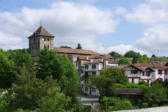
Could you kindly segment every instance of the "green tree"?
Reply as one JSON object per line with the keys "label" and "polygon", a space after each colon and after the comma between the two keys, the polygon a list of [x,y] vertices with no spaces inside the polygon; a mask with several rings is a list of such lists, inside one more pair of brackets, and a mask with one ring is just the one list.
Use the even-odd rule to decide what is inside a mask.
{"label": "green tree", "polygon": [[0,51],[0,88],[7,88],[11,87],[12,84],[15,80],[15,76],[14,65],[12,61],[8,60],[8,58],[6,52],[5,52],[1,50]]}
{"label": "green tree", "polygon": [[154,54],[150,57],[152,58],[156,58],[156,55]]}
{"label": "green tree", "polygon": [[127,77],[122,70],[119,69],[114,67],[110,67],[112,68],[109,68],[105,70],[101,71],[100,75],[94,75],[90,77],[90,81],[89,81],[91,85],[95,85],[98,89],[100,93],[101,96],[106,96],[108,97],[116,95],[116,91],[115,86],[116,83],[124,84],[128,83],[128,79]]}
{"label": "green tree", "polygon": [[39,106],[40,101],[42,98],[42,97],[46,96],[46,93],[49,86],[52,86],[48,84],[50,83],[45,83],[44,81],[37,78],[34,72],[34,71],[26,69],[27,68],[23,67],[20,74],[17,75],[17,79],[15,83],[13,84],[11,92],[10,91],[12,97],[10,102],[10,107],[14,109],[22,108],[23,109],[28,109],[32,110],[38,108]]}
{"label": "green tree", "polygon": [[127,54],[126,52],[124,56],[127,57],[132,57],[133,59],[133,61],[131,62],[135,63],[139,62],[139,59],[141,55],[139,55],[141,54],[134,51],[128,51]]}
{"label": "green tree", "polygon": [[139,62],[140,62],[144,63],[149,62],[149,57],[148,59],[147,55],[142,55],[144,56],[140,56]]}
{"label": "green tree", "polygon": [[152,104],[156,104],[160,102],[162,100],[166,100],[167,99],[167,95],[166,91],[167,93],[167,88],[164,87],[163,84],[162,84],[158,81],[154,82],[156,83],[152,83],[151,87],[147,88],[145,91],[145,99],[146,99]]}
{"label": "green tree", "polygon": [[114,51],[113,51],[109,53],[112,57],[116,58],[120,58],[122,56],[120,54]]}
{"label": "green tree", "polygon": [[127,58],[123,57],[119,59],[118,64],[120,65],[131,64],[130,60]]}
{"label": "green tree", "polygon": [[82,49],[82,47],[80,43],[79,42],[76,48],[77,49]]}
{"label": "green tree", "polygon": [[42,103],[40,107],[40,112],[73,112],[69,105],[70,105],[71,101],[70,97],[66,97],[63,93],[60,92],[60,89],[56,88],[52,88],[48,90],[47,95],[47,96],[42,99]]}
{"label": "green tree", "polygon": [[29,54],[27,49],[19,49],[15,50],[11,50],[7,51],[8,59],[14,62],[15,66],[17,70],[21,70],[19,69],[23,67],[21,66],[32,67],[33,65],[33,61],[30,55],[31,54]]}
{"label": "green tree", "polygon": [[79,77],[76,70],[75,69],[73,63],[69,60],[67,56],[63,55],[63,56],[58,54],[54,51],[50,50],[46,48],[44,48],[41,52],[40,59],[39,59],[38,76],[39,78],[44,79],[48,76],[53,76],[54,79],[57,79],[59,84],[61,88],[61,92],[63,91],[65,95],[70,96],[72,99],[72,101],[75,101],[78,93]]}

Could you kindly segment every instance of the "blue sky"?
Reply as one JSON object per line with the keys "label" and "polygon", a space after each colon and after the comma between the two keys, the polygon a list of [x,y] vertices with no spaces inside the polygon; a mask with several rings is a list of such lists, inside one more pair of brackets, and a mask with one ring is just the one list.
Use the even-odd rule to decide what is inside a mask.
{"label": "blue sky", "polygon": [[[0,47],[4,49],[11,49],[28,47],[28,41],[26,37],[30,35],[35,30],[39,27],[41,21],[48,31],[56,36],[55,41],[55,46],[57,47],[61,45],[67,45],[75,47],[77,43],[81,43],[85,49],[90,49],[98,51],[98,52],[107,53],[111,51],[116,51],[123,54],[130,50],[134,50],[143,54],[168,55],[167,51],[168,49],[168,40],[166,36],[168,29],[168,14],[166,13],[168,10],[167,0],[0,0],[0,25],[2,26],[0,29],[0,37],[4,41],[0,42]],[[4,40],[4,36],[9,37]]]}

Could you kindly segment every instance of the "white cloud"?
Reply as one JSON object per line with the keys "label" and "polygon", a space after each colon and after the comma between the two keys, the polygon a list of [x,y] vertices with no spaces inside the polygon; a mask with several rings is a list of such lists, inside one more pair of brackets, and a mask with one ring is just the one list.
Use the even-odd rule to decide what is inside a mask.
{"label": "white cloud", "polygon": [[136,46],[139,48],[147,51],[151,53],[157,53],[155,54],[166,52],[168,51],[168,37],[167,39],[168,31],[168,24],[164,24],[166,25],[156,25],[151,27],[146,30],[143,37],[138,40],[137,39]]}
{"label": "white cloud", "polygon": [[[49,32],[56,36],[55,43],[56,47],[62,43],[66,43],[66,45],[70,45],[74,46],[75,45],[79,42],[83,45],[84,48],[91,49],[97,49],[102,47],[100,43],[97,43],[94,36],[100,33],[102,34],[105,33],[111,33],[115,31],[115,29],[117,22],[114,20],[110,11],[99,9],[91,5],[85,4],[80,4],[68,2],[56,2],[58,3],[54,3],[48,8],[38,9],[24,8],[19,12],[0,12],[0,26],[1,24],[0,31],[4,34],[9,34],[4,36],[12,35],[9,37],[13,39],[19,38],[21,43],[17,42],[16,41],[17,45],[22,45],[22,41],[23,42],[28,38],[25,38],[29,36],[36,30],[40,23],[41,20],[43,22],[42,23],[46,28]],[[5,40],[5,44],[6,46],[10,44],[10,42],[6,41]],[[15,45],[14,45],[10,47],[15,47]],[[0,47],[2,47],[1,45],[0,43]]]}
{"label": "white cloud", "polygon": [[127,13],[127,9],[126,9],[122,7],[119,7],[113,12],[119,15],[125,15]]}
{"label": "white cloud", "polygon": [[[17,37],[12,37],[14,36],[7,34],[2,33],[4,32],[0,32],[0,41],[1,39],[0,44],[1,48],[6,49],[4,50],[15,48],[15,49],[20,48],[21,48],[25,47],[21,39]],[[6,44],[7,42],[8,44],[9,45]]]}
{"label": "white cloud", "polygon": [[168,22],[168,14],[166,10],[164,9],[156,9],[152,8],[149,4],[142,4],[138,6],[133,10],[135,11],[126,14],[126,19],[131,22],[138,22],[148,25],[157,24],[163,22]]}
{"label": "white cloud", "polygon": [[168,50],[168,41],[167,37],[168,33],[168,0],[146,0],[146,2],[135,7],[132,12],[127,12],[129,13],[125,14],[126,19],[130,22],[135,22],[140,23],[144,25],[144,34],[141,38],[136,41],[134,47],[152,54],[154,53],[159,55],[164,53],[165,55]]}
{"label": "white cloud", "polygon": [[152,6],[158,8],[163,8],[168,9],[168,0],[148,0],[148,3]]}
{"label": "white cloud", "polygon": [[125,53],[131,50],[138,52],[142,54],[148,54],[148,53],[135,47],[134,45],[124,44],[119,44],[121,45],[112,46],[107,49],[109,51],[107,52],[115,51],[119,53],[124,55]]}

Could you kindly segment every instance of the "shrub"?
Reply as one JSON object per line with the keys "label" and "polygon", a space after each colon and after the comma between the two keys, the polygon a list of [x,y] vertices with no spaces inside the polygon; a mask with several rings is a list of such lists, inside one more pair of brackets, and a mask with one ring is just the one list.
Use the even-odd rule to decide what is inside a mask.
{"label": "shrub", "polygon": [[91,106],[88,105],[78,104],[76,106],[75,104],[74,110],[77,110],[74,112],[91,112]]}
{"label": "shrub", "polygon": [[13,112],[36,112],[38,111],[33,111],[20,109],[18,109],[15,111]]}
{"label": "shrub", "polygon": [[123,101],[119,101],[115,103],[115,106],[111,109],[115,111],[120,110],[134,109],[136,108],[131,104],[132,103],[128,100],[121,100]]}
{"label": "shrub", "polygon": [[[118,110],[133,109],[135,108],[130,101],[126,99],[122,100],[120,98],[106,97],[102,97],[104,98],[100,99],[100,101],[102,109],[107,110],[105,111],[114,110],[114,111]],[[113,108],[110,108],[111,107]]]}
{"label": "shrub", "polygon": [[143,102],[141,106],[143,108],[147,108],[149,106],[147,102]]}

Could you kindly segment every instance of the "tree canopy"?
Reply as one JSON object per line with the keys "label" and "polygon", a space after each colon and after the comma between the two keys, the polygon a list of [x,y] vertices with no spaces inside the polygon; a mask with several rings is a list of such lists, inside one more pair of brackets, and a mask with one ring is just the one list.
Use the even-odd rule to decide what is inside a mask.
{"label": "tree canopy", "polygon": [[155,82],[151,84],[151,87],[147,88],[145,91],[145,99],[149,101],[151,103],[158,103],[162,100],[166,100],[167,98],[167,88],[164,87],[163,84],[162,84],[158,81]]}
{"label": "tree canopy", "polygon": [[118,64],[120,65],[131,64],[130,60],[127,58],[125,57],[123,57],[119,59]]}
{"label": "tree canopy", "polygon": [[77,49],[82,49],[82,47],[80,43],[79,42],[76,48]]}
{"label": "tree canopy", "polygon": [[5,52],[1,50],[0,51],[0,88],[7,88],[11,87],[12,84],[15,80],[15,74],[16,72],[14,70],[14,63],[8,59],[6,52]]}
{"label": "tree canopy", "polygon": [[61,90],[62,91],[67,95],[71,97],[73,102],[76,98],[77,92],[78,92],[79,76],[77,72],[74,67],[73,63],[69,60],[67,56],[63,55],[62,56],[58,54],[54,51],[50,50],[46,48],[44,48],[41,52],[39,59],[39,66],[37,72],[37,76],[42,79],[44,79],[48,76],[52,76],[55,79],[57,79],[59,84],[60,84]]}
{"label": "tree canopy", "polygon": [[90,77],[91,84],[95,85],[98,89],[100,93],[101,96],[111,96],[116,95],[115,86],[116,83],[124,84],[128,83],[128,79],[127,77],[122,70],[119,69],[114,67],[110,67],[112,68],[109,68],[105,70],[104,70],[99,74],[101,75],[95,75]]}
{"label": "tree canopy", "polygon": [[114,51],[113,51],[109,53],[112,57],[116,58],[120,58],[121,56],[122,55]]}
{"label": "tree canopy", "polygon": [[127,57],[132,57],[133,59],[133,61],[131,62],[135,63],[139,62],[139,59],[141,55],[139,55],[141,54],[134,51],[129,51],[127,52],[126,52],[124,56]]}

